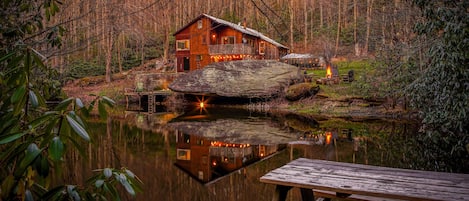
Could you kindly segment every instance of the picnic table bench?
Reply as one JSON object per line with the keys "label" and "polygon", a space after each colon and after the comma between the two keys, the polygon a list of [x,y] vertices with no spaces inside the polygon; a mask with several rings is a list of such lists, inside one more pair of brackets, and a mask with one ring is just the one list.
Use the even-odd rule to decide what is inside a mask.
{"label": "picnic table bench", "polygon": [[314,197],[351,199],[360,200],[387,200],[391,199],[404,200],[469,200],[469,174],[462,174],[414,170],[394,168],[382,167],[367,165],[299,158],[279,168],[272,170],[260,178],[261,182],[277,185],[273,200],[285,200],[288,192],[293,187],[300,188],[303,201],[310,200],[314,200]]}

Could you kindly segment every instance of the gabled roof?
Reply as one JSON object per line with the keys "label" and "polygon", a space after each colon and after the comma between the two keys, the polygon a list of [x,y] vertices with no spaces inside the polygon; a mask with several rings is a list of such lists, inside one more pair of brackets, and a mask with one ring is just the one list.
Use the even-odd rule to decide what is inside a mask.
{"label": "gabled roof", "polygon": [[247,27],[245,28],[241,25],[226,21],[206,14],[202,14],[180,29],[173,34],[174,35],[178,34],[180,32],[188,27],[203,17],[206,17],[215,22],[223,25],[228,26],[236,30],[245,34],[260,38],[261,39],[270,43],[278,47],[289,49],[289,48],[281,44],[270,38],[255,30]]}

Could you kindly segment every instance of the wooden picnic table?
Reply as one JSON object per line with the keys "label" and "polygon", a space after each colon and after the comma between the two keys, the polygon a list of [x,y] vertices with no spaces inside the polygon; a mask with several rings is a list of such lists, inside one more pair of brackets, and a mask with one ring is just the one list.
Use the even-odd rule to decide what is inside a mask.
{"label": "wooden picnic table", "polygon": [[368,165],[299,158],[279,168],[273,170],[260,178],[261,183],[262,182],[276,185],[276,193],[272,200],[285,200],[288,192],[293,187],[300,188],[303,200],[314,200],[314,195],[324,197],[354,198],[360,200],[374,200],[374,198],[383,198],[403,200],[469,200],[469,174],[463,174],[439,172],[414,170],[394,168],[382,167]]}

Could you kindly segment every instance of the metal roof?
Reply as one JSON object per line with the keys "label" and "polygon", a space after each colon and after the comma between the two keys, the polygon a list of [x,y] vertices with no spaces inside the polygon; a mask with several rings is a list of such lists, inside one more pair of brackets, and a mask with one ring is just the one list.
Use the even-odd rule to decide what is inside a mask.
{"label": "metal roof", "polygon": [[183,30],[196,21],[203,17],[206,17],[215,22],[232,28],[245,34],[260,38],[261,39],[274,45],[282,48],[289,49],[289,48],[279,43],[274,40],[255,30],[247,27],[246,28],[240,24],[237,24],[230,22],[211,16],[207,14],[203,14],[196,18],[185,26],[178,30],[174,35],[178,33]]}
{"label": "metal roof", "polygon": [[310,54],[301,54],[295,53],[291,53],[289,54],[284,56],[280,59],[306,59],[315,58],[314,55]]}

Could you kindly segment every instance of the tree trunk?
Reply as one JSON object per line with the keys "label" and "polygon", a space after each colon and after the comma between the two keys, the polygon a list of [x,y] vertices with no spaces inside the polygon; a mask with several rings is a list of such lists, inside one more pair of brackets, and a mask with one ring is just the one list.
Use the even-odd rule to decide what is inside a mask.
{"label": "tree trunk", "polygon": [[366,20],[366,32],[365,43],[363,53],[364,56],[367,56],[368,54],[369,47],[370,29],[371,29],[372,13],[373,0],[367,0],[367,10],[366,15],[367,13]]}
{"label": "tree trunk", "polygon": [[341,0],[338,0],[338,11],[339,11],[338,13],[337,28],[336,41],[334,57],[337,56],[339,45],[340,34],[341,28]]}
{"label": "tree trunk", "polygon": [[294,34],[294,14],[293,5],[293,1],[290,1],[290,51],[294,51],[294,36],[293,38]]}
{"label": "tree trunk", "polygon": [[112,60],[113,39],[113,36],[112,29],[110,26],[109,29],[107,43],[106,60],[106,68],[105,79],[106,83],[110,83],[112,80],[112,68],[111,64]]}
{"label": "tree trunk", "polygon": [[307,1],[305,0],[304,3],[304,51],[306,51],[308,47],[308,12]]}
{"label": "tree trunk", "polygon": [[354,7],[353,13],[354,17],[354,23],[353,21],[354,30],[354,34],[355,56],[360,56],[360,46],[358,42],[357,33],[357,27],[358,9],[357,0],[355,0],[353,1]]}
{"label": "tree trunk", "polygon": [[320,22],[319,26],[322,30],[323,27],[324,21],[323,4],[322,1],[324,0],[319,0],[319,4],[320,18]]}

